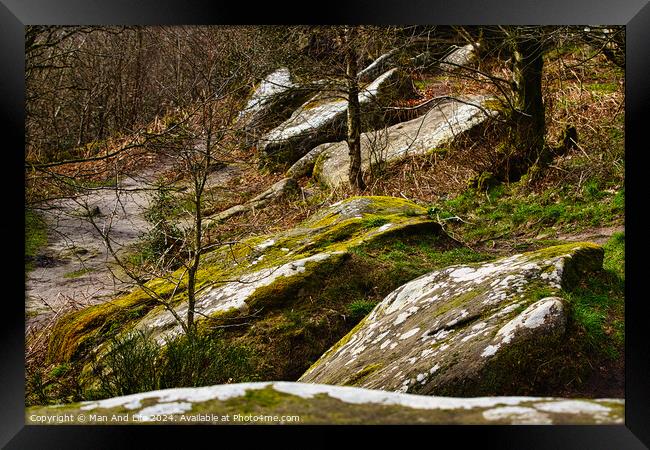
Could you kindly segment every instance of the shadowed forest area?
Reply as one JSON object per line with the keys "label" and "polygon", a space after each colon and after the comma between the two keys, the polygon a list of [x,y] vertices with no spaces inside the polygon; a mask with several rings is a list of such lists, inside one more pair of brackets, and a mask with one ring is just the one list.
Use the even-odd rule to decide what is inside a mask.
{"label": "shadowed forest area", "polygon": [[203,413],[296,416],[281,423],[622,423],[624,399],[625,174],[625,28],[616,26],[268,26],[26,27],[25,237],[26,389],[27,417],[91,410],[104,414],[133,414],[125,422],[172,420]]}

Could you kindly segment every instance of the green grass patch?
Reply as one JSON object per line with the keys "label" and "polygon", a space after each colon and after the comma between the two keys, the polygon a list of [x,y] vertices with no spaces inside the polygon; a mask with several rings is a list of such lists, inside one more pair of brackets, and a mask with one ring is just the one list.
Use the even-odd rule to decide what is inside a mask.
{"label": "green grass patch", "polygon": [[364,299],[356,300],[350,303],[347,307],[347,309],[351,317],[359,319],[362,318],[372,311],[372,310],[377,304],[377,302]]}
{"label": "green grass patch", "polygon": [[26,208],[25,213],[25,270],[27,272],[33,269],[33,260],[41,249],[47,245],[47,225],[43,217],[35,211]]}
{"label": "green grass patch", "polygon": [[625,205],[625,193],[623,188],[606,189],[602,181],[593,179],[586,182],[578,192],[567,189],[561,190],[550,189],[540,193],[521,193],[518,184],[496,186],[486,193],[480,193],[473,189],[469,189],[456,197],[441,204],[432,205],[429,209],[429,213],[432,217],[442,219],[458,216],[466,222],[447,221],[453,232],[458,233],[465,241],[472,242],[501,238],[507,238],[512,235],[540,233],[549,228],[570,232],[592,227],[613,225],[619,223],[624,215]]}
{"label": "green grass patch", "polygon": [[50,372],[50,376],[54,378],[57,378],[62,376],[66,374],[71,370],[71,366],[67,363],[63,363],[65,364],[58,365],[53,368]]}
{"label": "green grass patch", "polygon": [[193,387],[226,383],[233,379],[248,381],[256,379],[253,362],[254,354],[245,346],[224,342],[219,333],[199,334],[191,336],[181,335],[171,340],[163,347],[147,334],[140,332],[134,332],[125,336],[113,338],[110,343],[110,348],[105,357],[92,363],[92,370],[98,381],[97,387],[84,394],[88,398],[104,398],[154,390],[183,386]]}
{"label": "green grass patch", "polygon": [[64,274],[64,278],[78,278],[86,274],[94,271],[94,269],[85,267],[80,269],[73,271]]}
{"label": "green grass patch", "polygon": [[606,94],[615,92],[620,89],[618,83],[606,82],[602,83],[598,83],[584,84],[583,86],[588,90],[593,92],[604,93]]}
{"label": "green grass patch", "polygon": [[572,319],[585,336],[587,344],[591,350],[609,357],[617,357],[623,349],[624,343],[624,290],[625,278],[624,274],[625,242],[624,233],[615,233],[604,246],[605,251],[603,270],[599,273],[585,280],[574,290],[568,294],[568,299],[571,305]]}

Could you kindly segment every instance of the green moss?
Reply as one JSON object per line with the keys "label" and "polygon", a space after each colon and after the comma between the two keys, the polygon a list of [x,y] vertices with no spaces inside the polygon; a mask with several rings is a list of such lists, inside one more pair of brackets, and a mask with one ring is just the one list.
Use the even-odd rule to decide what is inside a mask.
{"label": "green moss", "polygon": [[509,106],[505,104],[505,103],[498,99],[489,99],[483,102],[483,106],[487,109],[495,111],[505,112],[510,110]]}
{"label": "green moss", "polygon": [[82,276],[93,271],[94,271],[94,269],[85,267],[80,269],[64,274],[64,278],[77,278]]}
{"label": "green moss", "polygon": [[360,384],[363,380],[382,367],[382,365],[378,363],[372,364],[366,366],[355,374],[342,384],[346,386],[356,386]]}
{"label": "green moss", "polygon": [[527,289],[526,294],[527,297],[533,300],[533,302],[549,297],[557,296],[559,292],[555,289],[550,288],[548,285],[544,284],[543,286],[534,286]]}
{"label": "green moss", "polygon": [[369,229],[379,227],[387,223],[389,223],[389,219],[385,217],[373,215],[374,216],[368,217],[369,216],[364,217],[363,222],[363,227],[367,229]]}
{"label": "green moss", "polygon": [[442,147],[434,147],[427,150],[427,154],[432,154],[441,155],[441,156],[445,155],[451,150],[450,148]]}
{"label": "green moss", "polygon": [[106,340],[130,322],[143,316],[154,306],[155,302],[143,293],[137,291],[128,295],[107,303],[93,306],[66,314],[57,321],[51,332],[48,345],[47,359],[51,362],[67,362],[81,357],[84,352]]}
{"label": "green moss", "polygon": [[624,342],[624,260],[625,254],[623,233],[617,233],[611,237],[604,247],[605,255],[602,270],[597,271],[595,275],[583,280],[567,297],[571,308],[571,316],[577,327],[584,337],[585,342],[591,352],[614,358],[622,354]]}
{"label": "green moss", "polygon": [[618,83],[608,82],[600,83],[583,84],[584,88],[593,92],[598,93],[607,94],[616,92],[620,89],[620,85]]}
{"label": "green moss", "polygon": [[[445,302],[438,307],[435,311],[436,315],[433,317],[441,317],[446,313],[452,310],[458,310],[464,305],[470,302],[477,297],[486,293],[488,289],[484,287],[479,287],[463,294],[454,296],[453,298]],[[427,321],[429,320],[427,317]]]}
{"label": "green moss", "polygon": [[71,369],[70,365],[66,363],[55,366],[50,372],[50,376],[56,378],[60,377],[64,375],[70,371]]}
{"label": "green moss", "polygon": [[242,399],[244,404],[243,412],[248,412],[254,408],[252,407],[260,407],[269,408],[278,405],[282,400],[282,394],[276,391],[271,386],[266,388],[257,390],[248,390]]}

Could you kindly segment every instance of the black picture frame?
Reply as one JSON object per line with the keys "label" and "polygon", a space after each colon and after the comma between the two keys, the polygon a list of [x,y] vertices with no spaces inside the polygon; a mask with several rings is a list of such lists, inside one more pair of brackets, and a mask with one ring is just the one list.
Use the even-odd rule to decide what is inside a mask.
{"label": "black picture frame", "polygon": [[[182,435],[178,427],[158,426],[25,426],[24,416],[24,277],[21,273],[24,243],[23,198],[20,187],[24,187],[24,26],[31,24],[120,24],[336,24],[340,23],[407,24],[515,24],[538,25],[591,24],[626,25],[626,201],[626,247],[626,411],[625,426],[527,426],[419,427],[417,431],[425,441],[439,446],[444,440],[459,443],[472,436],[481,447],[516,448],[636,449],[650,446],[650,348],[647,338],[643,276],[645,248],[643,213],[644,188],[648,179],[642,159],[648,146],[645,133],[650,92],[646,78],[650,71],[650,6],[647,0],[495,0],[363,1],[351,2],[342,0],[285,6],[269,2],[266,6],[247,2],[211,2],[200,0],[122,0],[116,1],[88,0],[0,0],[0,94],[3,155],[2,190],[6,213],[0,223],[0,236],[4,238],[5,283],[10,283],[12,290],[4,290],[0,353],[2,403],[0,409],[0,445],[7,448],[130,448],[136,437],[148,441],[155,437],[170,441]],[[299,431],[309,430],[309,438],[303,445],[333,437],[332,428],[303,427]],[[213,427],[182,427],[193,434],[191,445],[197,445],[202,434],[215,432]],[[388,426],[381,429],[362,427],[368,437],[403,431]],[[274,435],[285,441],[297,428],[279,426]],[[246,440],[253,434],[243,428],[230,429]],[[219,427],[220,442],[226,432]]]}

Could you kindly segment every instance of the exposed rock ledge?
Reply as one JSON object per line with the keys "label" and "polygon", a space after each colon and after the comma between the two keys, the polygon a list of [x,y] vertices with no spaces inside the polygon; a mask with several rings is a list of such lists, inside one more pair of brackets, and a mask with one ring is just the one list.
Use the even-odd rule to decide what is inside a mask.
{"label": "exposed rock ledge", "polygon": [[[446,146],[459,135],[482,123],[495,112],[485,108],[489,97],[481,96],[475,96],[457,100],[445,100],[420,117],[397,124],[382,130],[368,132],[361,135],[362,170],[367,171],[372,163],[389,162],[412,156],[436,152],[442,147]],[[349,151],[346,141],[318,145],[289,169],[288,175],[297,178],[309,174],[313,168],[315,178],[332,187],[347,183],[349,171]]]}
{"label": "exposed rock ledge", "polygon": [[603,250],[599,245],[588,243],[572,243],[512,256],[480,265],[453,266],[424,275],[396,289],[374,308],[351,332],[328,351],[301,377],[299,381],[356,386],[392,391],[434,395],[490,395],[522,392],[520,384],[526,377],[522,370],[555,362],[559,345],[565,337],[567,318],[571,305],[563,300],[563,292],[576,286],[579,279],[602,267]]}
{"label": "exposed rock ledge", "polygon": [[[347,114],[347,102],[334,92],[322,92],[317,95],[294,111],[290,118],[263,136],[258,143],[258,148],[262,151],[269,162],[286,163],[291,164],[295,162],[317,145],[327,142],[338,141],[345,137]],[[405,76],[402,72],[395,68],[384,73],[362,89],[359,94],[359,101],[362,112],[369,121],[363,125],[368,129],[373,127],[372,112],[377,111],[377,106],[385,106],[396,98],[404,97],[409,85]]]}
{"label": "exposed rock ledge", "polygon": [[574,399],[531,397],[488,397],[460,398],[423,396],[347,387],[286,382],[259,382],[191,388],[180,388],[142,393],[96,401],[46,407],[31,407],[26,412],[26,424],[114,424],[149,422],[184,424],[326,424],[330,423],[351,424],[615,424],[623,424],[624,401],[620,399]]}

